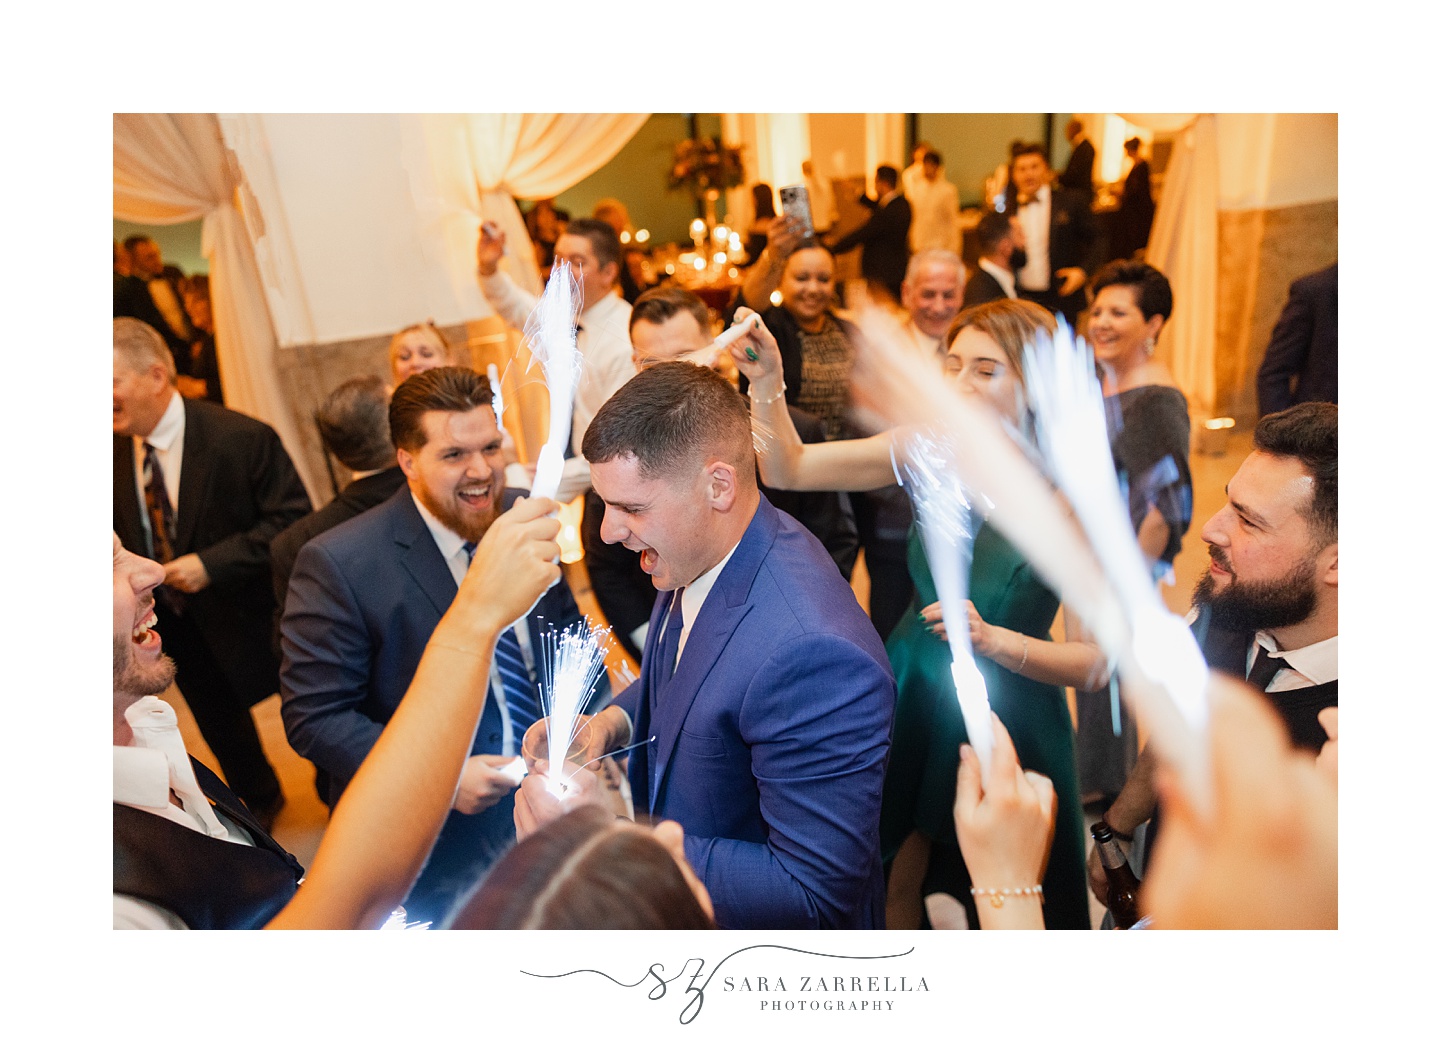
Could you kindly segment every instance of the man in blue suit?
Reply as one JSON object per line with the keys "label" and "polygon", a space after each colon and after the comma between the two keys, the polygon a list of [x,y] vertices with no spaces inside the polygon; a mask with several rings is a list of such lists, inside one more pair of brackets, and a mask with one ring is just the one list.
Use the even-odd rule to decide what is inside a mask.
{"label": "man in blue suit", "polygon": [[[453,599],[476,544],[518,493],[505,496],[502,442],[487,380],[465,367],[445,367],[414,375],[396,389],[389,407],[389,429],[407,484],[388,500],[306,543],[296,559],[282,621],[282,716],[290,744],[318,768],[321,792],[334,805],[403,697],[433,631]],[[491,679],[493,697],[487,701],[452,809],[427,864],[405,903],[410,919],[438,921],[513,841],[513,778],[499,769],[515,758],[526,727],[540,716],[536,684],[546,628],[577,623],[582,617],[566,585],[558,584],[549,591],[496,649]],[[607,683],[602,683],[596,701],[608,697]]]}
{"label": "man in blue suit", "polygon": [[[872,928],[883,924],[883,884],[878,843],[879,816],[895,689],[881,640],[824,548],[795,520],[770,505],[757,488],[749,412],[742,397],[709,369],[673,361],[644,369],[602,406],[582,440],[593,486],[605,502],[602,538],[635,550],[658,592],[647,634],[640,680],[592,719],[592,753],[638,744],[627,769],[633,800],[645,814],[683,825],[686,855],[711,895],[721,928]],[[543,780],[531,780],[521,824],[533,810]]]}

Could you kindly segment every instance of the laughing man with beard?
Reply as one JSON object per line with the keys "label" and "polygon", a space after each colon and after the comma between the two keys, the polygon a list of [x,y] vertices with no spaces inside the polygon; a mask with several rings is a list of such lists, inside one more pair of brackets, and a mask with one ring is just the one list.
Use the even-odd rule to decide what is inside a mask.
{"label": "laughing man with beard", "polygon": [[[404,696],[431,634],[452,602],[478,542],[520,491],[505,492],[502,440],[487,380],[465,367],[444,367],[413,375],[397,387],[389,407],[390,434],[407,484],[389,499],[306,543],[296,559],[282,619],[282,716],[290,744],[319,770],[319,789],[333,807]],[[583,618],[566,584],[556,584],[498,643],[491,672],[491,688],[450,813],[427,864],[404,904],[409,920],[439,921],[513,841],[514,778],[499,769],[515,758],[525,727],[540,716],[536,690],[548,626],[567,627]],[[520,708],[521,689],[532,695],[532,718]],[[601,683],[595,699],[608,700],[608,683]]]}
{"label": "laughing man with beard", "polygon": [[[1244,679],[1263,692],[1284,723],[1293,745],[1314,755],[1327,740],[1323,715],[1338,703],[1338,407],[1333,403],[1304,403],[1260,419],[1254,433],[1254,450],[1226,486],[1227,504],[1206,522],[1201,535],[1208,545],[1210,565],[1196,587],[1191,625],[1210,667]],[[1152,745],[1148,747],[1103,821],[1124,838],[1154,814]],[[1089,881],[1102,902],[1107,888],[1096,853],[1088,859]]]}

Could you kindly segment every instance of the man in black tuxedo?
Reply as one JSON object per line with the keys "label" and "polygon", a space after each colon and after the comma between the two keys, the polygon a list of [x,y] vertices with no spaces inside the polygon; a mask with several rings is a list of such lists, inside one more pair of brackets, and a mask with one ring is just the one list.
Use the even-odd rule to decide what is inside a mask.
{"label": "man in black tuxedo", "polygon": [[162,336],[173,357],[173,364],[181,372],[189,372],[190,350],[188,341],[176,333],[161,312],[150,290],[150,281],[160,276],[164,267],[159,247],[154,241],[142,236],[132,236],[123,245],[116,244],[113,265],[113,317],[134,317],[150,325]]}
{"label": "man in black tuxedo", "polygon": [[[1227,503],[1203,525],[1211,563],[1195,588],[1192,627],[1208,664],[1258,687],[1283,721],[1292,745],[1314,756],[1328,739],[1323,714],[1338,706],[1338,406],[1311,401],[1262,418],[1254,431],[1254,449],[1227,485]],[[1154,814],[1153,745],[1146,747],[1127,782],[1102,820],[1125,837]],[[1089,858],[1089,876],[1102,901],[1102,873]]]}
{"label": "man in black tuxedo", "polygon": [[176,391],[173,359],[159,333],[139,319],[113,319],[113,527],[127,550],[162,563],[165,577],[157,598],[158,627],[177,666],[176,682],[233,789],[269,827],[283,800],[278,780],[263,752],[249,707],[277,691],[278,663],[270,637],[273,601],[268,572],[268,549],[271,538],[310,509],[307,493],[276,432],[257,420],[204,401],[183,399]]}
{"label": "man in black tuxedo", "polygon": [[389,386],[379,377],[369,376],[350,379],[331,391],[315,415],[325,448],[352,473],[352,480],[332,501],[282,530],[270,543],[273,588],[276,601],[274,635],[280,657],[280,618],[294,564],[302,547],[312,538],[391,497],[406,481],[397,461],[388,426]]}
{"label": "man in black tuxedo", "polygon": [[1085,283],[1097,263],[1097,239],[1089,194],[1080,190],[1051,188],[1051,172],[1042,145],[1030,144],[1017,149],[1012,164],[1012,179],[1017,191],[1008,191],[1006,213],[1019,219],[1025,238],[1025,264],[1017,273],[1018,296],[1042,305],[1051,312],[1062,312],[1071,323],[1086,306]]}
{"label": "man in black tuxedo", "polygon": [[1064,169],[1058,177],[1059,188],[1077,190],[1091,193],[1093,189],[1092,169],[1096,155],[1096,148],[1088,138],[1082,121],[1073,117],[1065,126],[1065,137],[1074,146],[1068,162]]}
{"label": "man in black tuxedo", "polygon": [[1014,272],[1025,262],[1023,233],[1017,219],[989,209],[979,221],[977,233],[980,255],[966,286],[963,297],[963,308],[971,307],[1001,299],[1017,297]]}
{"label": "man in black tuxedo", "polygon": [[859,200],[872,211],[868,221],[836,242],[830,249],[833,254],[845,253],[859,245],[863,247],[861,266],[863,277],[900,303],[900,290],[906,275],[909,259],[908,237],[912,220],[912,210],[908,201],[898,190],[898,173],[894,167],[884,165],[877,168],[875,180],[876,200],[863,195]]}
{"label": "man in black tuxedo", "polygon": [[1299,403],[1311,401],[1338,402],[1338,266],[1338,261],[1327,268],[1299,279],[1291,284],[1288,301],[1279,317],[1258,373],[1257,384],[1259,410],[1262,415],[1277,412]]}

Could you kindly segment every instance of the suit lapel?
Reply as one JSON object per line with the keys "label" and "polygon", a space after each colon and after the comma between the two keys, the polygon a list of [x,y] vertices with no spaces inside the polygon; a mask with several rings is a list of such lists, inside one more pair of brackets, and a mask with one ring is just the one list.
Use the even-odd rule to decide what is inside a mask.
{"label": "suit lapel", "polygon": [[392,514],[393,537],[403,567],[417,583],[441,616],[447,611],[457,593],[457,585],[432,536],[413,502],[409,489],[405,482],[385,508]]}
{"label": "suit lapel", "polygon": [[200,506],[204,501],[214,458],[209,445],[210,433],[204,412],[188,400],[183,400],[185,423],[182,462],[178,491],[175,550],[178,555],[189,552],[192,547],[192,540],[200,513]]}
{"label": "suit lapel", "polygon": [[[674,676],[657,699],[656,718],[650,725],[657,744],[657,780],[666,775],[684,721],[699,691],[722,654],[740,623],[750,611],[749,595],[763,561],[775,538],[778,528],[777,514],[763,495],[752,520],[730,560],[716,581],[697,615]],[[654,814],[659,795],[655,779],[651,779],[649,807]],[[656,613],[660,615],[660,603],[657,599]]]}
{"label": "suit lapel", "polygon": [[113,444],[113,521],[123,546],[133,553],[143,556],[147,555],[145,533],[141,523],[141,508],[136,486],[134,448],[131,436],[114,436]]}

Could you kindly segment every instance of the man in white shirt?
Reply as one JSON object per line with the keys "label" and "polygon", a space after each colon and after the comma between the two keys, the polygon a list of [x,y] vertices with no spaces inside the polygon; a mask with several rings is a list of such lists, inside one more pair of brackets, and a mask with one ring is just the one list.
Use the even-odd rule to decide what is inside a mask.
{"label": "man in white shirt", "polygon": [[162,565],[126,550],[113,534],[113,923],[117,929],[254,928],[262,926],[292,897],[303,868],[271,839],[262,825],[210,770],[189,758],[177,726],[175,710],[157,696],[169,687],[176,673],[155,629],[155,591],[166,575]]}
{"label": "man in white shirt", "polygon": [[[1254,432],[1254,450],[1227,485],[1228,502],[1204,524],[1202,536],[1209,546],[1210,564],[1195,590],[1193,628],[1210,666],[1242,678],[1263,691],[1285,725],[1293,745],[1314,755],[1328,739],[1321,714],[1338,704],[1338,408],[1331,403],[1304,403],[1261,419]],[[1116,833],[1128,835],[1154,811],[1152,746],[1147,748],[1104,820]],[[1090,880],[1098,886],[1103,876],[1089,857]]]}
{"label": "man in white shirt", "polygon": [[[619,236],[610,225],[595,219],[571,220],[555,243],[554,258],[571,264],[580,283],[581,313],[577,322],[577,345],[584,361],[574,400],[571,439],[572,455],[566,461],[556,500],[568,502],[589,487],[588,466],[578,454],[583,433],[602,404],[634,375],[629,336],[630,305],[616,292],[622,263]],[[478,273],[482,292],[490,305],[510,326],[522,331],[539,298],[518,287],[499,265],[505,251],[505,235],[487,222],[481,229],[477,251]]]}
{"label": "man in white shirt", "polygon": [[943,341],[952,320],[963,307],[963,297],[967,279],[967,270],[959,255],[949,250],[927,250],[913,254],[902,287],[902,303],[907,312],[906,327],[914,342],[927,357],[939,360],[946,358],[946,346]]}
{"label": "man in white shirt", "polygon": [[1009,191],[1006,213],[1019,219],[1025,238],[1026,263],[1017,273],[1018,295],[1046,307],[1051,313],[1063,312],[1071,323],[1086,305],[1085,284],[1097,261],[1097,236],[1088,193],[1078,190],[1053,188],[1052,173],[1041,145],[1029,144],[1017,148],[1012,163],[1012,179],[1017,192]]}
{"label": "man in white shirt", "polygon": [[960,204],[957,187],[943,177],[941,155],[934,151],[927,151],[922,158],[922,178],[909,183],[904,180],[904,193],[912,207],[912,221],[910,233],[910,246],[913,252],[941,249],[960,256],[962,245],[962,236],[958,221]]}

